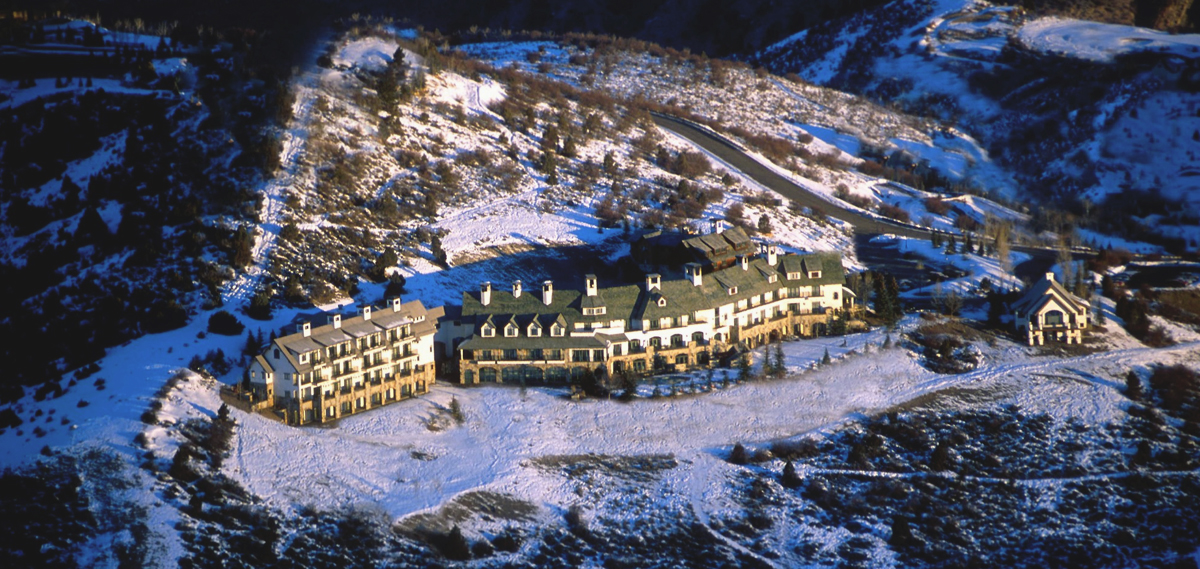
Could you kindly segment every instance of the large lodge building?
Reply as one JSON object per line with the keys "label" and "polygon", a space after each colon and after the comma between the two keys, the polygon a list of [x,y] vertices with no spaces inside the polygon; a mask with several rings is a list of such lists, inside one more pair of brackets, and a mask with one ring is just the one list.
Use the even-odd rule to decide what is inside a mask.
{"label": "large lodge building", "polygon": [[832,315],[850,305],[840,254],[780,255],[772,245],[755,256],[739,255],[729,267],[708,271],[700,263],[688,263],[677,277],[667,279],[656,273],[647,274],[643,283],[603,288],[594,275],[585,275],[583,290],[555,289],[553,282],[545,281],[537,291],[526,291],[519,280],[508,290],[495,290],[491,283],[484,283],[478,292],[464,293],[461,314],[452,322],[443,322],[450,343],[456,343],[458,380],[467,384],[483,382],[564,382],[589,373],[604,377],[630,373],[635,376],[707,365],[711,359],[739,345],[753,347],[786,335],[814,335],[822,331]]}
{"label": "large lodge building", "polygon": [[[675,276],[648,273],[642,283],[603,287],[595,275],[584,275],[583,289],[557,288],[547,280],[536,290],[526,290],[519,280],[503,291],[485,282],[477,292],[464,292],[462,305],[428,310],[418,301],[403,303],[394,298],[383,310],[365,306],[352,316],[330,314],[323,326],[301,321],[294,333],[273,340],[246,370],[250,390],[259,406],[273,406],[289,424],[309,424],[332,420],[424,393],[435,380],[436,366],[465,385],[485,382],[556,383],[585,377],[639,376],[704,366],[742,346],[752,347],[786,336],[820,335],[834,315],[853,306],[839,253],[780,254],[775,246],[762,246],[757,254],[744,231],[737,229],[677,240],[665,245],[675,252],[663,256],[663,240],[656,234],[634,246],[634,256],[643,266],[658,267]],[[665,259],[692,261],[676,268],[660,261]]]}
{"label": "large lodge building", "polygon": [[396,297],[381,311],[365,305],[357,315],[345,318],[340,314],[329,314],[326,324],[315,327],[309,322],[299,323],[295,333],[275,339],[250,365],[247,374],[254,401],[271,402],[289,424],[311,424],[334,419],[425,393],[435,380],[434,351],[433,338],[442,309],[428,310],[418,301],[403,303]]}

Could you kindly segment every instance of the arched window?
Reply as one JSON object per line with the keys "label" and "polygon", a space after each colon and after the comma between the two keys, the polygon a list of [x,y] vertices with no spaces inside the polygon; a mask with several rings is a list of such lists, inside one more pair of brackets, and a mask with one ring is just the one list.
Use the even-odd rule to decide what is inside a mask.
{"label": "arched window", "polygon": [[494,383],[497,379],[497,372],[495,368],[482,368],[479,370],[480,382],[489,382]]}
{"label": "arched window", "polygon": [[1045,325],[1062,325],[1064,322],[1064,315],[1062,311],[1057,310],[1053,310],[1045,313]]}
{"label": "arched window", "polygon": [[660,337],[652,337],[650,340],[650,345],[654,348],[659,350],[662,346],[662,341]]}
{"label": "arched window", "polygon": [[675,358],[675,364],[680,365],[688,365],[688,354],[678,354]]}
{"label": "arched window", "polygon": [[672,347],[680,347],[684,346],[683,337],[681,334],[675,334],[671,336],[670,342]]}
{"label": "arched window", "polygon": [[692,342],[701,343],[704,341],[704,336],[703,332],[694,332],[691,338]]}

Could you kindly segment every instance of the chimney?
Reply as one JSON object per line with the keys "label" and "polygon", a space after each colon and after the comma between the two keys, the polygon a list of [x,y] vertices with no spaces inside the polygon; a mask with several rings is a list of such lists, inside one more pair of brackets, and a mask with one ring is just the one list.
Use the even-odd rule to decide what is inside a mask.
{"label": "chimney", "polygon": [[340,329],[342,321],[342,314],[334,314],[329,316],[329,322],[333,327],[335,329]]}
{"label": "chimney", "polygon": [[646,291],[648,292],[661,289],[661,277],[658,273],[654,273],[646,275]]}
{"label": "chimney", "polygon": [[1055,273],[1051,272],[1047,272],[1045,275],[1045,279],[1051,282],[1055,282]]}
{"label": "chimney", "polygon": [[738,258],[741,267],[743,271],[748,271],[749,267],[749,260],[748,256],[744,255],[740,255]]}
{"label": "chimney", "polygon": [[480,292],[481,298],[480,298],[482,306],[489,306],[491,299],[492,286],[490,282],[485,282],[481,285]]}
{"label": "chimney", "polygon": [[402,304],[401,297],[397,296],[390,299],[390,304],[394,312],[396,313],[400,312],[402,308]]}
{"label": "chimney", "polygon": [[778,247],[775,245],[768,245],[766,252],[766,256],[768,264],[773,267],[777,265],[778,261]]}
{"label": "chimney", "polygon": [[371,318],[372,307],[369,305],[364,305],[361,310],[362,315],[364,321],[369,321]]}
{"label": "chimney", "polygon": [[702,271],[701,265],[694,263],[688,263],[684,266],[686,274],[689,278],[694,286],[702,286]]}
{"label": "chimney", "polygon": [[551,280],[545,280],[542,286],[542,296],[544,304],[548,306],[552,304],[553,294],[553,284]]}
{"label": "chimney", "polygon": [[593,297],[597,295],[598,290],[597,281],[597,277],[593,274],[585,275],[585,286],[586,296]]}
{"label": "chimney", "polygon": [[311,325],[309,322],[305,322],[297,326],[297,331],[303,335],[303,337],[311,337]]}
{"label": "chimney", "polygon": [[512,285],[512,293],[514,298],[520,298],[522,293],[522,282],[519,280],[515,280]]}

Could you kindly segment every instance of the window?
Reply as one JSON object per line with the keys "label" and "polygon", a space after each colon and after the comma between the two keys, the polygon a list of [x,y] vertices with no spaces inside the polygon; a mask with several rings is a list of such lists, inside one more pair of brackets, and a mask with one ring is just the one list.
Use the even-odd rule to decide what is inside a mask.
{"label": "window", "polygon": [[559,360],[563,359],[562,350],[560,349],[553,349],[546,351],[547,355],[546,359],[553,360]]}
{"label": "window", "polygon": [[688,354],[679,354],[675,356],[675,364],[680,365],[688,365]]}
{"label": "window", "polygon": [[542,335],[542,331],[541,327],[533,323],[528,329],[528,335],[531,337],[539,337]]}
{"label": "window", "polygon": [[790,280],[794,280],[802,278],[801,273],[797,272],[791,272],[787,273],[787,279]]}
{"label": "window", "polygon": [[839,297],[839,293],[837,292],[833,292],[832,297],[834,300],[838,300]]}
{"label": "window", "polygon": [[604,361],[605,357],[605,350],[601,349],[596,349],[598,350],[593,350],[593,356],[592,361],[596,361],[599,362]]}
{"label": "window", "polygon": [[572,361],[577,362],[587,362],[590,354],[590,350],[572,350]]}
{"label": "window", "polygon": [[768,281],[769,283],[773,283],[777,282],[778,277],[774,274],[772,274],[768,276]]}
{"label": "window", "polygon": [[671,347],[676,348],[684,346],[683,336],[680,334],[676,334],[671,336],[670,341]]}
{"label": "window", "polygon": [[543,349],[539,348],[535,348],[530,350],[530,360],[541,360],[545,359]]}
{"label": "window", "polygon": [[704,336],[703,332],[694,332],[691,338],[693,342],[699,343],[704,341]]}
{"label": "window", "polygon": [[505,328],[505,337],[518,337],[519,332],[516,326],[510,323]]}
{"label": "window", "polygon": [[662,341],[660,337],[652,337],[650,340],[650,345],[656,349],[660,349],[662,345]]}
{"label": "window", "polygon": [[733,296],[731,295],[736,295],[739,289],[735,286],[733,287],[728,288],[728,295]]}
{"label": "window", "polygon": [[659,307],[665,307],[667,303],[667,301],[664,297],[660,297],[657,303]]}
{"label": "window", "polygon": [[612,348],[614,356],[619,356],[623,354],[623,344],[614,344]]}
{"label": "window", "polygon": [[1045,325],[1062,325],[1064,322],[1064,316],[1063,312],[1056,310],[1046,312],[1045,317]]}
{"label": "window", "polygon": [[821,278],[822,272],[820,271],[809,271],[808,274],[809,278],[810,278],[814,279]]}
{"label": "window", "polygon": [[481,350],[480,359],[483,360],[494,360],[493,354],[492,350],[484,349],[486,350]]}
{"label": "window", "polygon": [[518,360],[518,351],[515,349],[504,349],[504,360]]}
{"label": "window", "polygon": [[633,368],[635,372],[645,372],[646,368],[646,363],[644,359],[633,360]]}
{"label": "window", "polygon": [[275,350],[274,348],[274,359],[276,359],[276,360],[280,359],[280,350],[276,348]]}
{"label": "window", "polygon": [[565,329],[561,326],[557,324],[553,324],[551,328],[551,336],[558,337],[562,337],[565,333]]}
{"label": "window", "polygon": [[481,335],[484,337],[493,337],[495,334],[495,329],[493,325],[489,324],[484,324],[481,329]]}
{"label": "window", "polygon": [[306,353],[301,353],[299,359],[300,363],[307,363],[308,359],[308,354]]}

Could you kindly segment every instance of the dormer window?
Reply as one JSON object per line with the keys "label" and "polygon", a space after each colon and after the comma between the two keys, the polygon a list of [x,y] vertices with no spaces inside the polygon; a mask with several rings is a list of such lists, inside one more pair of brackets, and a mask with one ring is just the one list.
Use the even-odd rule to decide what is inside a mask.
{"label": "dormer window", "polygon": [[518,337],[519,333],[518,327],[510,323],[510,324],[506,325],[505,330],[505,337]]}
{"label": "dormer window", "polygon": [[309,358],[309,357],[307,353],[301,353],[299,357],[299,362],[302,363],[307,363]]}
{"label": "dormer window", "polygon": [[778,278],[777,275],[773,274],[768,277],[768,281],[769,283],[773,283],[777,282]]}
{"label": "dormer window", "polygon": [[790,280],[796,280],[802,278],[802,274],[798,272],[789,272],[786,277]]}
{"label": "dormer window", "polygon": [[565,332],[565,328],[557,324],[553,324],[551,328],[551,336],[556,337],[560,337],[564,336]]}
{"label": "dormer window", "polygon": [[584,308],[583,312],[585,316],[595,316],[604,315],[606,312],[606,307],[596,307],[592,308]]}
{"label": "dormer window", "polygon": [[731,295],[735,295],[738,293],[738,289],[735,285],[734,287],[730,287],[727,289],[728,295],[733,296]]}
{"label": "dormer window", "polygon": [[535,323],[530,325],[527,332],[528,336],[533,337],[540,337],[542,334],[542,328]]}
{"label": "dormer window", "polygon": [[807,276],[811,279],[816,279],[821,278],[822,273],[820,272],[822,271],[809,271]]}
{"label": "dormer window", "polygon": [[658,307],[664,307],[667,305],[667,301],[665,297],[660,297],[657,302]]}
{"label": "dormer window", "polygon": [[481,329],[481,335],[484,337],[495,337],[495,327],[490,324],[484,324]]}

